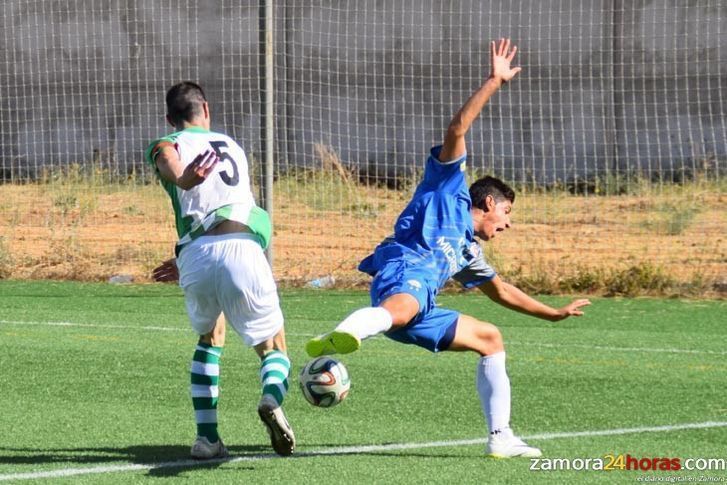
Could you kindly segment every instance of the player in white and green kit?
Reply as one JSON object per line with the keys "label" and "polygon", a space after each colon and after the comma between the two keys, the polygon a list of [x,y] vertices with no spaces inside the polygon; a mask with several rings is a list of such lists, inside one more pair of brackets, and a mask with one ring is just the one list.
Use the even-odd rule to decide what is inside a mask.
{"label": "player in white and green kit", "polygon": [[193,328],[200,336],[191,363],[191,391],[197,426],[197,437],[191,449],[192,457],[203,459],[226,456],[227,452],[217,430],[217,407],[219,392],[220,359],[225,337],[225,320],[234,328],[248,346],[252,346],[261,359],[262,396],[258,406],[258,412],[270,435],[273,448],[279,455],[291,455],[295,445],[294,434],[280,406],[287,392],[290,362],[286,354],[284,322],[272,273],[263,251],[269,243],[272,231],[269,215],[256,205],[250,186],[247,160],[243,149],[228,136],[210,131],[209,107],[201,87],[191,82],[183,82],[170,88],[166,96],[167,120],[177,131],[151,143],[145,153],[146,160],[154,167],[172,201],[179,240],[176,246],[179,283],[184,291],[187,311]]}

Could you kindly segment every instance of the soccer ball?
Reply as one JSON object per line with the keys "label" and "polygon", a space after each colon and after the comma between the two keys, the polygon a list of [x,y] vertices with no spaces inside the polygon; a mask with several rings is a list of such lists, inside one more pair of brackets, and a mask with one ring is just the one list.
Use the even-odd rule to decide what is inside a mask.
{"label": "soccer ball", "polygon": [[321,407],[333,407],[345,399],[350,389],[350,378],[346,368],[341,362],[329,357],[323,356],[310,361],[303,368],[299,376],[299,382],[301,390],[306,400],[313,405]]}

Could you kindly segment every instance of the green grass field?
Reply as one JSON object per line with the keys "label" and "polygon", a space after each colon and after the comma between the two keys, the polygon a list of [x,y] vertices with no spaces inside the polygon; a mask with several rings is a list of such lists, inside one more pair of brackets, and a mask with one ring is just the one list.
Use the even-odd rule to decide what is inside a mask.
{"label": "green grass field", "polygon": [[[43,482],[130,483],[174,479],[200,483],[634,483],[638,478],[676,481],[677,476],[727,481],[727,471],[530,471],[530,460],[494,460],[483,457],[485,426],[474,387],[476,356],[468,354],[433,354],[380,337],[365,342],[362,351],[343,358],[352,376],[352,393],[342,405],[325,411],[308,405],[295,385],[285,404],[298,441],[296,458],[275,458],[255,411],[259,393],[257,357],[230,331],[222,363],[220,411],[220,430],[233,456],[227,461],[203,466],[186,459],[194,434],[193,413],[188,395],[189,363],[196,340],[187,323],[180,290],[172,285],[113,286],[102,284],[31,282],[1,282],[0,287],[0,352],[3,369],[0,385],[0,480],[19,480],[28,475]],[[553,324],[522,316],[496,306],[477,293],[442,295],[440,304],[498,324],[505,335],[513,394],[513,428],[552,458],[604,458],[606,454],[650,457],[727,459],[727,306],[726,302],[641,299],[596,299],[585,317]],[[281,293],[295,377],[306,360],[302,349],[306,338],[328,329],[349,312],[368,303],[364,292],[294,290]],[[552,305],[567,301],[563,298],[543,298]]]}

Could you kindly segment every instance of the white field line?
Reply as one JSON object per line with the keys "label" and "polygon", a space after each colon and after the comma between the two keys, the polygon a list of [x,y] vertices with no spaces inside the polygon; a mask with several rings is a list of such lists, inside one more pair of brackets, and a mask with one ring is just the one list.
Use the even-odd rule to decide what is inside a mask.
{"label": "white field line", "polygon": [[[622,347],[581,344],[569,344],[565,343],[557,344],[538,342],[516,341],[509,341],[505,344],[553,348],[560,348],[567,347],[618,352],[672,353],[679,354],[718,355],[727,355],[727,351],[720,351],[693,349],[665,348]],[[150,331],[163,331],[191,333],[190,328],[151,326],[132,326],[120,324],[93,324],[59,321],[34,321],[0,320],[0,325],[41,326],[75,327],[86,328],[116,329]],[[313,337],[317,334],[288,332],[287,335],[298,337]]]}
{"label": "white field line", "polygon": [[189,332],[189,328],[162,327],[160,326],[144,326],[140,327],[118,324],[91,324],[60,321],[29,321],[7,320],[0,320],[0,325],[37,326],[79,327],[84,328],[106,328],[110,329],[139,330],[165,331],[180,332],[182,331]]}
{"label": "white field line", "polygon": [[539,342],[515,341],[506,341],[505,344],[532,346],[536,347],[557,348],[569,347],[596,350],[601,350],[617,352],[635,352],[658,353],[698,354],[719,355],[727,355],[727,351],[717,351],[702,349],[703,350],[695,349],[663,348],[623,347],[566,343],[554,344]]}
{"label": "white field line", "polygon": [[[103,324],[83,323],[60,321],[30,321],[8,320],[0,320],[0,326],[5,325],[30,326],[44,326],[67,327],[89,328],[110,329],[136,330],[143,331],[158,331],[181,332],[192,334],[193,330],[188,325],[183,328],[179,327],[143,326],[134,326],[119,324]],[[318,334],[287,333],[287,335],[296,336],[313,337]]]}
{"label": "white field line", "polygon": [[[57,478],[73,476],[170,468],[187,468],[213,464],[247,462],[280,458],[272,454],[258,454],[201,461],[195,460],[184,460],[164,462],[153,464],[132,464],[114,465],[80,468],[71,468],[46,471],[4,474],[0,475],[0,481]],[[399,443],[380,445],[372,445],[341,447],[295,453],[294,458],[337,455],[352,455],[388,451],[478,445],[487,443],[487,438],[412,443]],[[564,438],[571,438],[666,432],[690,429],[703,429],[727,427],[727,422],[702,422],[660,426],[584,431],[542,433],[521,437],[526,440],[541,441]]]}

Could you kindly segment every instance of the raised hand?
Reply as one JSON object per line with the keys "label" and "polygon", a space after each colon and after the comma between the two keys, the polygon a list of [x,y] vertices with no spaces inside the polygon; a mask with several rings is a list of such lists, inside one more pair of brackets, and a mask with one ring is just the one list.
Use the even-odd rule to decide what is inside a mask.
{"label": "raised hand", "polygon": [[517,47],[513,45],[511,50],[510,39],[502,38],[497,45],[496,41],[492,41],[490,45],[491,63],[491,77],[506,82],[510,80],[518,74],[522,69],[518,67],[511,68],[511,63],[514,58],[517,51]]}
{"label": "raised hand", "polygon": [[185,167],[183,172],[179,179],[178,184],[181,188],[187,190],[202,183],[212,172],[215,168],[217,163],[219,162],[219,158],[213,150],[208,150],[198,155],[190,164]]}

